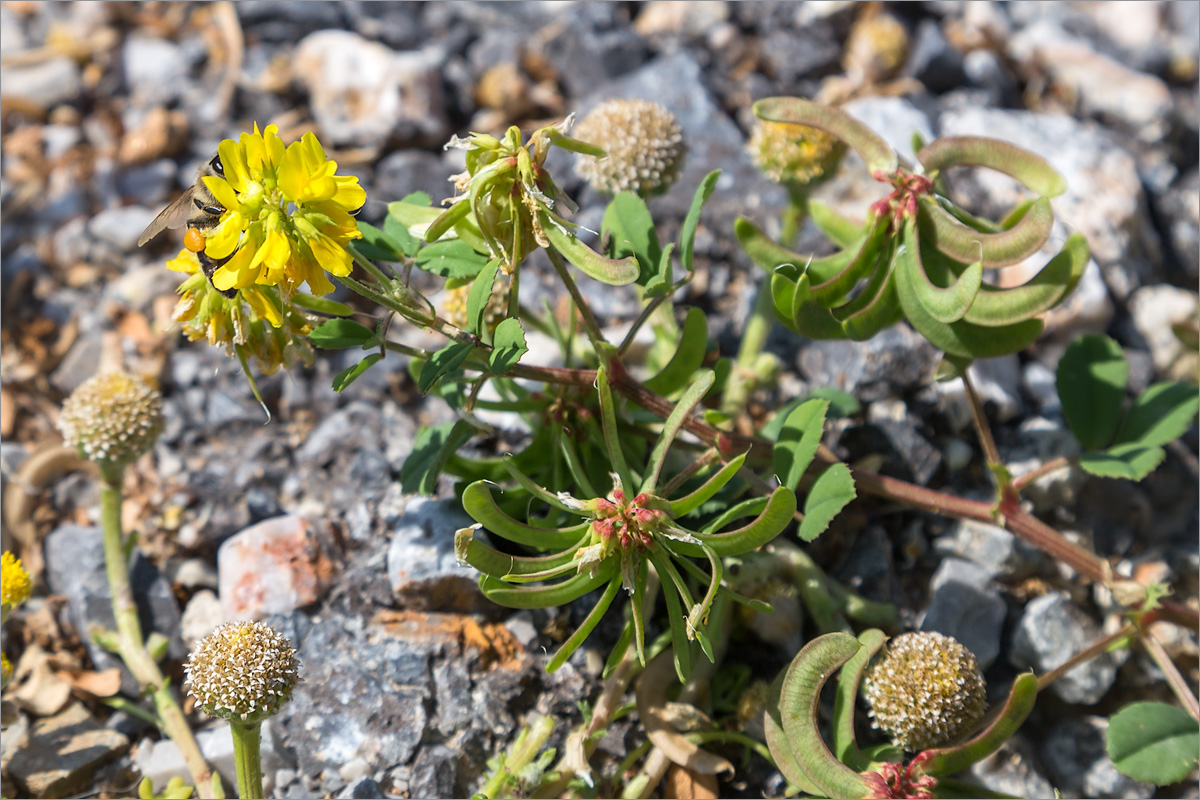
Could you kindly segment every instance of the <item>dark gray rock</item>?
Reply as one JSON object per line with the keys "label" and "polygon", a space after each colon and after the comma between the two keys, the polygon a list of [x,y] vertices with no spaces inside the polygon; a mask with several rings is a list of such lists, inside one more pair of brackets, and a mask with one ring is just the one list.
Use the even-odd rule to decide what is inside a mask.
{"label": "dark gray rock", "polygon": [[466,796],[466,791],[459,787],[458,755],[453,749],[441,744],[435,744],[424,747],[417,756],[412,766],[409,788],[412,796],[428,798]]}
{"label": "dark gray rock", "polygon": [[175,187],[178,169],[174,161],[167,159],[158,159],[149,163],[120,170],[116,177],[117,189],[123,197],[153,208],[168,201]]}
{"label": "dark gray rock", "polygon": [[1043,743],[1043,759],[1050,777],[1065,797],[1109,798],[1148,798],[1155,795],[1154,785],[1140,782],[1119,773],[1106,752],[1106,733],[1108,721],[1101,717],[1088,716],[1064,721],[1052,729]]}
{"label": "dark gray rock", "polygon": [[1160,200],[1159,209],[1169,234],[1169,241],[1179,265],[1194,284],[1200,270],[1200,171],[1194,168],[1173,185]]}
{"label": "dark gray rock", "polygon": [[[115,626],[105,565],[102,536],[98,529],[65,523],[52,531],[45,541],[46,581],[52,593],[65,595],[69,603],[72,621],[97,671],[119,666],[124,671],[120,660],[93,642],[89,632],[96,627],[112,630]],[[181,614],[169,582],[150,561],[135,550],[130,569],[130,580],[143,632],[147,636],[156,632],[168,637],[168,658],[182,659],[188,652],[179,634]],[[136,693],[136,685],[128,673],[124,672],[123,684]]]}
{"label": "dark gray rock", "polygon": [[903,74],[919,80],[930,92],[940,94],[961,85],[964,79],[962,54],[948,43],[941,30],[941,26],[933,19],[925,19],[918,24],[910,45],[910,50]]}
{"label": "dark gray rock", "polygon": [[121,252],[131,252],[136,249],[138,239],[146,227],[156,216],[157,210],[140,205],[118,207],[102,211],[94,216],[88,224],[88,231],[91,236]]}
{"label": "dark gray rock", "polygon": [[941,355],[920,336],[903,324],[888,328],[867,342],[856,342],[848,340],[807,340],[799,352],[796,363],[802,376],[813,386],[828,386],[852,393],[863,403],[893,397],[929,381]]}
{"label": "dark gray rock", "polygon": [[[1039,674],[1052,670],[1102,637],[1102,632],[1092,618],[1072,603],[1065,592],[1053,592],[1034,599],[1028,604],[1017,626],[1009,658],[1013,666],[1032,669]],[[1068,672],[1051,685],[1050,690],[1065,702],[1082,705],[1094,705],[1108,692],[1116,678],[1116,664],[1111,654],[1105,653]]]}
{"label": "dark gray rock", "polygon": [[1002,630],[1007,608],[986,571],[973,563],[954,558],[947,558],[940,564],[931,581],[931,596],[919,630],[941,633],[955,638],[975,655],[982,670],[987,670],[999,655]]}
{"label": "dark gray rock", "polygon": [[971,520],[961,520],[955,522],[945,534],[934,541],[934,550],[944,555],[965,559],[981,570],[990,580],[999,577],[1010,578],[1023,575],[1038,567],[1046,559],[1040,552],[1001,527]]}
{"label": "dark gray rock", "polygon": [[846,451],[848,460],[852,462],[867,456],[882,456],[884,460],[879,472],[886,474],[923,485],[931,478],[941,464],[943,455],[929,441],[925,433],[925,422],[907,410],[901,401],[881,401],[874,402],[868,411],[867,424],[848,428],[838,437],[836,445]]}
{"label": "dark gray rock", "polygon": [[355,800],[365,800],[384,797],[383,791],[379,784],[372,778],[368,777],[364,777],[356,780],[345,787],[338,795],[339,798],[349,798]]}
{"label": "dark gray rock", "polygon": [[457,501],[419,498],[410,503],[392,535],[387,558],[387,573],[394,595],[405,606],[430,610],[472,611],[487,608],[490,604],[479,591],[476,584],[478,574],[472,567],[459,564],[455,556],[454,539],[456,530],[474,525],[474,521],[465,514]]}
{"label": "dark gray rock", "polygon": [[250,0],[235,6],[241,24],[248,38],[275,43],[297,43],[306,33],[329,28],[342,28],[345,24],[341,3],[316,0],[296,6],[282,0]]}
{"label": "dark gray rock", "polygon": [[381,159],[374,171],[375,196],[390,201],[399,200],[414,192],[426,192],[431,198],[433,205],[437,206],[443,199],[453,196],[454,190],[448,176],[455,170],[450,169],[441,156],[424,150],[400,150]]}
{"label": "dark gray rock", "polygon": [[1040,770],[1034,749],[1022,734],[1018,733],[1010,739],[994,754],[972,765],[970,769],[971,778],[988,790],[1015,797],[1042,798],[1053,797],[1055,788]]}

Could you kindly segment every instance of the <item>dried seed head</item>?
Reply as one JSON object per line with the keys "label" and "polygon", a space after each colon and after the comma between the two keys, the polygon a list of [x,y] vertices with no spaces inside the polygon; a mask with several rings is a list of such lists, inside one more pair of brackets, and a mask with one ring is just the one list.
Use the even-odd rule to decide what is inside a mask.
{"label": "dried seed head", "polygon": [[746,147],[757,168],[772,181],[779,183],[811,184],[827,179],[833,175],[845,150],[845,145],[835,137],[815,128],[787,123],[758,121]]}
{"label": "dried seed head", "polygon": [[229,720],[256,721],[272,716],[290,699],[293,688],[299,681],[299,661],[287,638],[270,626],[260,622],[233,622],[220,626],[198,643],[185,666],[186,681],[204,713]]}
{"label": "dried seed head", "polygon": [[901,635],[889,643],[885,656],[870,668],[864,684],[864,692],[875,726],[888,733],[896,745],[910,751],[920,751],[945,744],[974,725],[984,713],[986,702],[985,684],[974,655],[955,639],[938,633],[922,632]]}
{"label": "dried seed head", "polygon": [[612,195],[626,190],[644,197],[665,192],[679,176],[686,152],[682,129],[674,115],[659,104],[644,100],[615,99],[600,104],[581,121],[573,133],[574,138],[596,145],[606,150],[607,156],[599,159],[589,156],[580,156],[576,162],[576,173],[599,191]]}
{"label": "dried seed head", "polygon": [[908,34],[903,24],[890,14],[880,13],[861,17],[852,28],[846,42],[843,62],[847,71],[852,77],[872,83],[890,79],[903,66],[908,54]]}
{"label": "dried seed head", "polygon": [[126,373],[113,373],[93,377],[77,388],[65,401],[59,420],[59,427],[67,444],[78,449],[82,456],[102,466],[124,466],[149,450],[161,432],[163,423],[161,393],[141,379]]}
{"label": "dried seed head", "polygon": [[0,557],[0,605],[12,608],[21,604],[30,596],[31,584],[29,576],[19,560],[11,552],[5,551]]}

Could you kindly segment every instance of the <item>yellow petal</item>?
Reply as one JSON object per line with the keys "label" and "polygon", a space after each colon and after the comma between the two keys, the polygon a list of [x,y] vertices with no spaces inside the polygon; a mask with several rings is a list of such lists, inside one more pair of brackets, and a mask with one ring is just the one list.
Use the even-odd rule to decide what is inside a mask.
{"label": "yellow petal", "polygon": [[238,195],[231,183],[224,179],[213,176],[203,176],[202,181],[220,205],[227,210],[237,210],[240,206]]}
{"label": "yellow petal", "polygon": [[[226,139],[219,143],[218,150],[226,180],[232,185],[235,191],[241,191],[244,187],[244,182],[248,174],[243,151],[233,139]],[[227,208],[233,207],[227,204]]]}
{"label": "yellow petal", "polygon": [[216,261],[227,257],[237,248],[242,235],[242,220],[239,214],[231,213],[217,226],[207,233],[205,254]]}

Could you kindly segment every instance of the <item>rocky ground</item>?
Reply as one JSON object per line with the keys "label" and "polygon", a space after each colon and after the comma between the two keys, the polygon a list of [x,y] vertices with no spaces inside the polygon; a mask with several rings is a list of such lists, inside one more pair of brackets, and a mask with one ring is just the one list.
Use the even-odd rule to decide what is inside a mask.
{"label": "rocky ground", "polygon": [[[442,401],[421,398],[401,358],[389,358],[339,396],[329,386],[351,355],[322,352],[314,367],[259,380],[272,418],[268,425],[234,361],[170,328],[177,276],[161,266],[177,243],[135,247],[140,232],[227,136],[273,121],[287,139],[311,129],[368,191],[362,219],[378,223],[387,203],[418,189],[442,199],[462,163],[440,147],[451,135],[552,121],[611,97],[650,97],[678,115],[691,151],[677,192],[652,202],[655,217],[674,230],[704,173],[725,170],[697,235],[698,277],[680,303],[701,305],[723,354],[733,353],[758,277],[730,234],[737,213],[773,225],[786,195],[756,172],[744,150],[757,97],[840,93],[848,110],[911,155],[911,133],[997,135],[1046,156],[1071,186],[1055,203],[1058,242],[1075,229],[1088,235],[1095,263],[1031,352],[980,364],[981,385],[1004,458],[1029,467],[1072,448],[1053,386],[1053,367],[1066,344],[1080,332],[1108,332],[1127,350],[1133,391],[1162,378],[1195,379],[1195,359],[1170,331],[1174,322],[1196,322],[1200,216],[1197,89],[1200,4],[914,2],[887,6],[905,28],[908,53],[889,71],[850,33],[865,6],[839,2],[538,3],[258,2],[233,3],[0,3],[3,321],[0,360],[5,549],[17,549],[36,576],[35,596],[6,626],[4,648],[19,672],[9,692],[24,712],[4,737],[5,794],[130,796],[140,772],[162,782],[177,766],[170,749],[141,718],[96,701],[118,690],[115,662],[82,633],[108,613],[95,488],[89,476],[50,457],[60,401],[104,364],[155,376],[166,394],[167,428],[154,452],[130,471],[126,524],[141,535],[135,578],[151,629],[169,636],[174,663],[225,614],[263,612],[299,645],[306,683],[266,731],[266,772],[275,797],[467,796],[478,788],[486,763],[534,710],[560,719],[557,743],[597,687],[604,631],[554,676],[541,669],[575,611],[507,613],[488,605],[453,556],[451,533],[465,521],[445,481],[437,500],[404,495],[396,479],[421,426],[452,418]],[[1004,531],[860,501],[810,550],[828,572],[872,597],[898,603],[905,626],[952,633],[975,650],[997,692],[1022,668],[1048,669],[1117,624],[1110,601]],[[863,410],[832,422],[825,442],[852,463],[869,459],[887,474],[977,497],[989,486],[959,390],[929,382],[938,355],[902,324],[865,344],[802,341],[778,326],[769,344],[786,368],[766,406],[820,385],[852,391]],[[1057,683],[1007,749],[976,772],[990,789],[1026,796],[1197,797],[1195,781],[1159,789],[1119,776],[1103,752],[1104,717],[1130,700],[1167,697],[1158,671],[1142,655],[1110,654]],[[1197,435],[1194,427],[1151,477],[1137,485],[1061,473],[1030,496],[1040,514],[1128,571],[1167,580],[1194,606],[1197,593]],[[780,777],[760,762],[721,786],[726,797],[780,793]],[[579,184],[565,160],[549,165],[581,206],[578,220],[595,229],[605,200]],[[954,187],[976,212],[1004,207],[1008,187],[966,177]],[[874,198],[866,176],[849,176],[822,190],[832,202],[858,209]],[[616,323],[637,314],[632,293],[594,292],[603,320]],[[750,667],[768,679],[791,654],[748,642]],[[200,741],[216,764],[231,767],[227,732],[210,724]],[[1167,645],[1195,684],[1195,639],[1180,634]],[[631,741],[612,734],[602,746],[619,756]],[[304,554],[282,567],[273,556],[290,547]],[[223,541],[244,555],[216,564]]]}

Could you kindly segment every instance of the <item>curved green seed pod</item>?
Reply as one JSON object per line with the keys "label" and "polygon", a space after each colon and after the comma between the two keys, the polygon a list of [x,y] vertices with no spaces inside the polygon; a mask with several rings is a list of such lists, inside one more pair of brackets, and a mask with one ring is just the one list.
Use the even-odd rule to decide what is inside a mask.
{"label": "curved green seed pod", "polygon": [[896,269],[906,272],[905,280],[912,288],[916,299],[933,318],[939,322],[948,324],[962,319],[974,302],[982,284],[982,262],[976,261],[968,266],[956,279],[951,280],[949,275],[940,276],[943,280],[936,283],[932,280],[926,262],[918,258],[901,258]]}
{"label": "curved green seed pod", "polygon": [[554,508],[571,513],[577,516],[581,515],[580,508],[569,505],[557,496],[539,485],[521,471],[515,464],[513,455],[509,453],[504,456],[502,460],[503,466],[516,481],[531,494]]}
{"label": "curved green seed pod", "polygon": [[621,581],[619,577],[615,577],[610,580],[605,592],[582,623],[560,647],[545,668],[548,673],[552,673],[562,666],[586,639],[598,624],[611,605],[621,587]]}
{"label": "curved green seed pod", "polygon": [[670,563],[670,556],[660,550],[650,549],[646,555],[655,568],[663,585],[663,595],[667,610],[669,626],[671,631],[674,665],[681,683],[686,683],[690,675],[691,667],[691,648],[686,619],[680,600],[680,594],[669,585],[672,574],[679,581],[678,574]]}
{"label": "curved green seed pod", "polygon": [[945,323],[938,321],[918,299],[912,276],[924,269],[920,262],[920,244],[914,222],[910,219],[905,227],[902,245],[897,254],[897,261],[914,261],[897,270],[894,285],[905,316],[914,329],[936,347],[949,355],[964,358],[989,358],[1016,352],[1029,346],[1041,333],[1044,324],[1037,318],[1010,325],[995,327],[982,327],[963,321]]}
{"label": "curved green seed pod", "polygon": [[467,486],[463,493],[462,504],[465,511],[488,530],[511,541],[528,546],[543,549],[557,549],[569,547],[575,544],[591,524],[589,520],[564,528],[549,528],[530,525],[514,519],[501,510],[495,501],[487,484],[481,480]]}
{"label": "curved green seed pod", "polygon": [[1047,161],[1031,152],[1005,141],[983,137],[942,137],[923,148],[916,155],[928,174],[956,166],[980,166],[990,168],[1008,175],[1044,197],[1058,196],[1066,190],[1066,180]]}
{"label": "curved green seed pod", "polygon": [[439,215],[430,223],[425,235],[425,241],[431,243],[437,241],[448,231],[471,212],[471,206],[467,199],[463,198],[451,206]]}
{"label": "curved green seed pod", "polygon": [[485,575],[510,582],[541,579],[563,567],[575,568],[574,555],[587,540],[590,534],[586,531],[574,545],[558,553],[539,557],[523,557],[503,553],[474,538],[472,528],[464,528],[456,532],[455,544],[456,556],[459,561],[464,561]]}
{"label": "curved green seed pod", "polygon": [[711,535],[735,520],[747,517],[760,515],[767,506],[769,501],[769,497],[753,497],[732,506],[705,527],[703,533]]}
{"label": "curved green seed pod", "polygon": [[1011,229],[991,234],[981,233],[960,222],[938,205],[937,201],[926,195],[918,199],[918,216],[922,236],[939,250],[962,263],[970,263],[981,259],[984,268],[998,268],[1019,263],[1042,247],[1049,237],[1053,223],[1053,213],[1048,199],[1042,197],[1034,203],[1026,214]]}
{"label": "curved green seed pod", "polygon": [[593,574],[583,573],[556,584],[545,586],[514,586],[486,575],[481,575],[479,581],[480,590],[492,601],[505,607],[521,609],[544,608],[563,605],[573,601],[611,580],[617,571],[616,559],[608,559],[599,565]]}
{"label": "curved green seed pod", "polygon": [[834,753],[838,760],[859,773],[868,768],[869,762],[858,747],[854,730],[854,719],[855,705],[863,675],[871,659],[889,638],[879,629],[868,629],[857,638],[862,648],[844,664],[840,671],[836,691],[831,739]]}
{"label": "curved green seed pod", "polygon": [[739,217],[735,222],[735,234],[741,246],[753,263],[773,273],[782,265],[793,265],[796,269],[796,275],[806,274],[819,283],[831,280],[845,270],[860,250],[867,237],[861,229],[851,245],[832,255],[818,258],[798,253],[782,246],[773,240],[755,224],[744,217]]}
{"label": "curved green seed pod", "polygon": [[1016,732],[1032,710],[1038,691],[1038,678],[1032,673],[1024,673],[1016,678],[1001,712],[989,726],[970,740],[957,746],[925,751],[914,758],[912,764],[929,775],[937,776],[950,775],[961,771],[995,752]]}
{"label": "curved green seed pod", "polygon": [[901,308],[896,294],[894,277],[896,256],[894,244],[890,243],[880,254],[878,265],[871,280],[854,301],[834,310],[834,316],[841,320],[841,326],[848,337],[857,341],[866,341],[885,328],[895,324],[901,317]]}
{"label": "curved green seed pod", "polygon": [[[811,286],[812,299],[825,308],[829,308],[844,298],[863,276],[875,267],[880,257],[883,241],[889,226],[889,220],[883,216],[875,219],[868,236],[857,241],[857,250],[846,249],[854,255],[844,268],[835,275]],[[811,268],[806,271],[816,281],[816,274]]]}
{"label": "curved green seed pod", "polygon": [[872,172],[894,173],[899,165],[899,159],[888,143],[864,125],[839,109],[792,97],[772,97],[757,101],[753,106],[754,113],[762,120],[808,126],[824,131],[840,139],[859,154]]}
{"label": "curved green seed pod", "polygon": [[688,495],[669,502],[670,512],[673,517],[677,518],[687,515],[709,500],[728,483],[742,466],[748,454],[748,451],[733,458],[699,487]]}
{"label": "curved green seed pod", "polygon": [[[716,534],[695,533],[696,538],[709,547],[719,557],[736,556],[757,548],[770,541],[780,534],[792,520],[796,510],[796,497],[794,492],[784,487],[778,487],[770,496],[758,517],[744,527],[729,532]],[[705,557],[705,549],[698,544],[672,540],[669,545],[674,552],[693,557]]]}
{"label": "curved green seed pod", "polygon": [[1070,235],[1062,250],[1037,274],[1023,285],[1004,289],[993,288],[985,285],[964,317],[968,323],[989,327],[1007,325],[1036,316],[1058,305],[1075,289],[1087,266],[1090,256],[1086,238],[1080,233]]}
{"label": "curved green seed pod", "polygon": [[685,392],[665,420],[663,429],[649,456],[646,473],[639,493],[654,494],[657,488],[657,482],[666,458],[667,452],[687,418],[702,400],[715,381],[715,373],[710,370],[704,370]]}
{"label": "curved green seed pod", "polygon": [[859,641],[847,633],[831,633],[818,637],[804,646],[784,673],[780,688],[779,718],[793,762],[822,795],[827,797],[862,798],[869,796],[871,789],[864,778],[835,758],[822,738],[818,727],[817,716],[821,690],[828,678],[862,648]]}
{"label": "curved green seed pod", "polygon": [[546,211],[538,211],[538,217],[547,240],[571,263],[591,278],[609,285],[622,286],[635,282],[639,276],[640,268],[636,257],[632,256],[618,260],[609,259],[597,253],[578,239],[575,235],[568,233],[561,227],[563,223],[554,219]]}
{"label": "curved green seed pod", "polygon": [[620,482],[622,491],[630,492],[635,485],[623,452],[617,426],[614,399],[612,395],[606,369],[602,366],[597,372],[597,386],[601,415],[601,425],[605,448],[608,453],[611,464]]}

